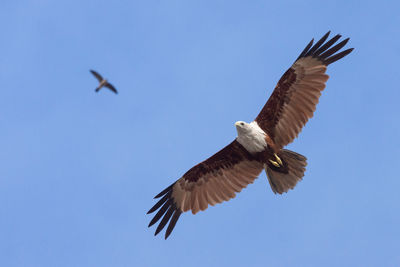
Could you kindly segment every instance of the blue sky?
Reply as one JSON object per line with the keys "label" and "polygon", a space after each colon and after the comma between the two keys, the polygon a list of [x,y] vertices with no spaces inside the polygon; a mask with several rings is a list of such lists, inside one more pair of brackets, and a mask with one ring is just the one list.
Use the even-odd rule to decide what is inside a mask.
{"label": "blue sky", "polygon": [[[13,266],[400,266],[399,163],[400,133],[399,90],[400,29],[399,4],[392,1],[297,1],[38,1],[3,1],[0,10],[0,79],[1,83],[0,114],[0,266]],[[331,77],[317,107],[317,112],[289,148],[308,157],[307,174],[293,191],[281,196],[272,194],[264,173],[234,199],[195,215],[183,214],[169,240],[153,236],[154,228],[146,228],[151,216],[144,215],[155,202],[152,197],[181,176],[190,167],[212,155],[236,137],[234,122],[238,120],[252,121],[266,101],[279,78],[313,37],[318,38],[329,30],[351,38],[348,47],[355,47],[353,53],[328,68]],[[120,93],[115,95],[105,90],[95,95],[96,80],[89,74],[89,69],[97,70],[111,81]]]}

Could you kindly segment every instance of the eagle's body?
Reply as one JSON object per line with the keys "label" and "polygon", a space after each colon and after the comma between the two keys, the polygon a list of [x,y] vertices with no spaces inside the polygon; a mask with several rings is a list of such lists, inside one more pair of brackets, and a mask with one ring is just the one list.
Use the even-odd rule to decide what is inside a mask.
{"label": "eagle's body", "polygon": [[169,223],[166,231],[165,238],[169,236],[181,214],[189,210],[194,214],[201,210],[207,209],[208,205],[214,205],[230,199],[258,177],[264,169],[273,192],[280,194],[294,188],[304,175],[306,164],[306,157],[283,148],[296,138],[307,121],[312,117],[322,91],[329,76],[325,73],[328,65],[348,55],[353,49],[349,49],[336,53],[345,46],[349,39],[334,45],[341,36],[337,35],[325,43],[329,35],[329,31],[312,47],[313,41],[308,44],[291,67],[282,76],[264,107],[254,121],[250,123],[239,121],[235,123],[238,134],[237,138],[224,148],[206,160],[189,169],[183,176],[156,196],[155,198],[161,198],[147,213],[158,211],[148,226],[150,226],[161,220],[155,232],[157,234]]}

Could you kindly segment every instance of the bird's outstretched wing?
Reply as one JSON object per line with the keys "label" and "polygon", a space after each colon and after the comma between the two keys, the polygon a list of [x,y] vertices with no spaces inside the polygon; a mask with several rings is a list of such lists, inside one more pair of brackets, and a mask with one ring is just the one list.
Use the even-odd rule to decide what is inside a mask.
{"label": "bird's outstretched wing", "polygon": [[149,224],[149,227],[161,220],[155,232],[155,236],[162,230],[169,221],[165,236],[166,239],[172,231],[181,213],[191,210],[194,215],[198,211],[207,209],[208,205],[214,205],[235,197],[235,193],[239,192],[258,177],[263,168],[263,164],[258,161],[241,145],[236,140],[208,159],[197,165],[192,168],[173,184],[158,194],[155,198],[161,198],[148,212],[148,214],[158,210],[156,214]]}
{"label": "bird's outstretched wing", "polygon": [[112,84],[108,83],[107,83],[104,85],[116,94],[118,94],[117,90],[115,88]]}
{"label": "bird's outstretched wing", "polygon": [[268,135],[267,141],[272,148],[277,151],[293,141],[298,135],[308,120],[312,117],[322,91],[325,87],[325,84],[329,77],[325,72],[328,65],[342,58],[350,53],[354,49],[352,48],[336,53],[345,46],[349,39],[348,38],[335,45],[334,45],[342,35],[337,35],[325,43],[330,33],[329,31],[312,47],[313,39],[305,48],[294,63],[284,74],[280,79],[269,99],[255,120],[258,124]]}
{"label": "bird's outstretched wing", "polygon": [[93,70],[90,70],[91,73],[96,77],[99,82],[100,82],[104,79],[103,78],[100,74]]}

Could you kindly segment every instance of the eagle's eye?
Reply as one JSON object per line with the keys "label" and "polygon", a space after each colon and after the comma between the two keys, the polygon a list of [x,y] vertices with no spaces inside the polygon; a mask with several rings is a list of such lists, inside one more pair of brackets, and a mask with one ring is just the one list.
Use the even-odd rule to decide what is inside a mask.
{"label": "eagle's eye", "polygon": [[239,124],[242,126],[244,126],[244,123],[242,122]]}

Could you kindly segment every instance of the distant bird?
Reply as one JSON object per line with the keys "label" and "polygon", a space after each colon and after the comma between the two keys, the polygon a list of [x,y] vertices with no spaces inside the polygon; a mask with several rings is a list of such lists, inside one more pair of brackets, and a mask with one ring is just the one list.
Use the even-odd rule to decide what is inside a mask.
{"label": "distant bird", "polygon": [[325,43],[330,33],[329,31],[313,46],[313,39],[304,49],[291,67],[283,74],[266,104],[253,122],[249,123],[239,121],[235,123],[238,135],[236,139],[220,151],[206,160],[193,167],[179,179],[155,197],[160,199],[147,213],[158,211],[150,223],[149,227],[161,220],[155,232],[155,236],[169,223],[165,235],[165,239],[170,235],[182,213],[191,210],[193,214],[207,209],[208,205],[214,205],[235,197],[235,193],[240,191],[255,180],[264,169],[273,192],[280,194],[294,188],[304,175],[306,164],[306,157],[283,148],[294,140],[308,120],[312,117],[322,91],[329,76],[325,73],[327,66],[349,54],[354,49],[352,48],[336,53],[348,43],[348,38],[333,46],[342,35],[337,35]]}
{"label": "distant bird", "polygon": [[104,86],[108,88],[116,94],[118,93],[117,91],[112,84],[111,84],[98,73],[96,71],[92,70],[89,71],[96,77],[99,82],[99,86],[94,90],[97,92]]}

